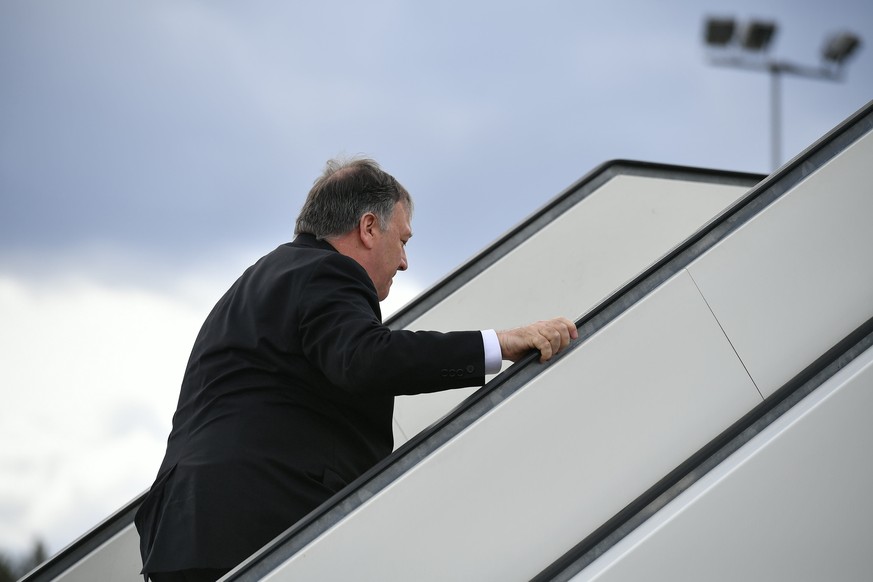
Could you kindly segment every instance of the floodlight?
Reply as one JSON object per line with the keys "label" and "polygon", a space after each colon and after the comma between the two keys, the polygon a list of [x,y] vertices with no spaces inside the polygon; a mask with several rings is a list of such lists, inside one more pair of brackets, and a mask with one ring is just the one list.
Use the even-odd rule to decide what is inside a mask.
{"label": "floodlight", "polygon": [[763,51],[767,49],[776,31],[776,26],[774,22],[752,21],[747,25],[743,31],[741,39],[741,44],[745,49],[755,51]]}
{"label": "floodlight", "polygon": [[843,32],[832,36],[828,39],[822,50],[822,56],[825,60],[833,62],[837,64],[841,64],[853,54],[860,44],[860,39],[855,35],[849,32]]}
{"label": "floodlight", "polygon": [[821,51],[823,62],[814,67],[771,58],[766,52],[772,42],[777,30],[777,24],[772,21],[755,20],[737,23],[733,18],[708,18],[706,22],[705,41],[707,45],[725,49],[717,51],[710,51],[710,63],[717,65],[766,72],[771,76],[771,138],[773,169],[777,168],[781,162],[780,152],[781,114],[781,78],[788,74],[810,78],[838,81],[842,79],[843,71],[842,66],[858,49],[862,42],[857,35],[847,32],[838,33],[828,38]]}
{"label": "floodlight", "polygon": [[705,37],[706,43],[713,46],[724,46],[731,42],[735,28],[735,20],[728,18],[709,18],[707,22]]}

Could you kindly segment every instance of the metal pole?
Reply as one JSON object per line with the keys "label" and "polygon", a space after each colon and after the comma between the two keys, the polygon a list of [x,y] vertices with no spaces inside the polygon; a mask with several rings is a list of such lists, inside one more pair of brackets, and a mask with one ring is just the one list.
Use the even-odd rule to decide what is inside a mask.
{"label": "metal pole", "polygon": [[778,64],[770,65],[771,81],[771,146],[772,168],[775,171],[781,164],[781,111],[780,107],[781,99],[781,69]]}

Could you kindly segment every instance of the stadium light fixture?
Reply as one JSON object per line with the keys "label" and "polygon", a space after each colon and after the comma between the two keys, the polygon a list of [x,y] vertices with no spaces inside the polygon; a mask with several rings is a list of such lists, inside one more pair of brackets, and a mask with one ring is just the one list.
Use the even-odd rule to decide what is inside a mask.
{"label": "stadium light fixture", "polygon": [[744,28],[742,32],[741,43],[742,47],[751,51],[767,51],[776,31],[776,24],[772,22],[754,21],[750,21]]}
{"label": "stadium light fixture", "polygon": [[733,40],[734,32],[736,24],[734,20],[730,18],[712,18],[707,21],[705,36],[706,43],[712,46],[725,46]]}
{"label": "stadium light fixture", "polygon": [[785,73],[807,78],[835,81],[842,80],[844,63],[861,47],[861,38],[850,32],[842,32],[829,37],[822,48],[821,54],[823,62],[820,66],[801,65],[782,60],[771,59],[760,55],[766,54],[774,40],[778,27],[774,21],[754,20],[743,24],[730,17],[711,17],[706,20],[704,32],[705,45],[717,50],[710,52],[710,63],[715,65],[767,72],[771,79],[771,152],[773,170],[781,164],[780,146],[781,142],[781,76]]}
{"label": "stadium light fixture", "polygon": [[850,32],[842,32],[829,37],[822,49],[822,56],[825,60],[836,64],[841,65],[860,47],[860,38]]}

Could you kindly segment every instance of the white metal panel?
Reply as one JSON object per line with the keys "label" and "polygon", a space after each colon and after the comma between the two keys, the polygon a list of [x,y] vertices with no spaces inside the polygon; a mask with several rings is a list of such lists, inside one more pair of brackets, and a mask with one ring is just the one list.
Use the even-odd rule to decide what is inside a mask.
{"label": "white metal panel", "polygon": [[84,559],[68,569],[55,579],[58,582],[90,582],[101,581],[126,582],[142,582],[142,577],[139,573],[142,564],[139,549],[139,538],[133,522],[93,551]]}
{"label": "white metal panel", "polygon": [[680,273],[579,347],[548,367],[526,386],[295,555],[268,577],[272,581],[323,579],[398,580],[489,580],[528,579],[644,491],[761,400],[759,395],[686,272]]}
{"label": "white metal panel", "polygon": [[870,235],[873,211],[873,133],[868,133],[727,238],[690,266],[689,270],[762,393],[767,397],[873,314],[873,240]]}
{"label": "white metal panel", "polygon": [[869,458],[873,442],[873,348],[868,350],[754,438],[572,579],[576,582],[613,582],[651,580],[731,582],[766,580],[790,580],[794,582],[832,580],[858,581],[871,579],[873,527],[873,464]]}
{"label": "white metal panel", "polygon": [[[414,330],[505,329],[556,316],[578,317],[657,260],[746,192],[747,188],[741,186],[627,175],[618,175],[599,188],[408,326]],[[395,422],[402,431],[395,434],[395,442],[398,446],[445,414],[476,389],[472,388],[396,399]]]}

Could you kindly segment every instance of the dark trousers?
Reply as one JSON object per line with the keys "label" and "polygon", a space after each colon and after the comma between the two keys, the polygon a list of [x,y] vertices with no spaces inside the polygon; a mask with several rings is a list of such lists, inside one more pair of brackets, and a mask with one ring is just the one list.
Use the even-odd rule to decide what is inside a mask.
{"label": "dark trousers", "polygon": [[231,570],[228,569],[190,569],[171,572],[156,572],[145,575],[146,582],[214,582]]}

